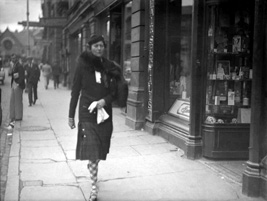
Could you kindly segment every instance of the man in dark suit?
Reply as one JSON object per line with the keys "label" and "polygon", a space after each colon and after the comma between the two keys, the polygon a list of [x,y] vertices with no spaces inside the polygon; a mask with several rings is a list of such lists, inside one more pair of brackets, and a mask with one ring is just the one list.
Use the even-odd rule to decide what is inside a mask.
{"label": "man in dark suit", "polygon": [[37,92],[38,82],[40,78],[40,69],[39,69],[37,64],[34,58],[30,58],[31,61],[26,70],[27,72],[27,82],[28,92],[29,106],[32,106],[32,104],[35,104],[37,99],[38,99]]}

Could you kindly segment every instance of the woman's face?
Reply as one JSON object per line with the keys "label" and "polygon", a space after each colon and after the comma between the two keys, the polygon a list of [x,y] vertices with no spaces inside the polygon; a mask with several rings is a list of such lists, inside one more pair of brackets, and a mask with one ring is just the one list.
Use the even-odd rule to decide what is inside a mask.
{"label": "woman's face", "polygon": [[103,41],[100,41],[91,45],[91,50],[92,54],[98,57],[101,57],[104,53],[105,46],[104,45]]}

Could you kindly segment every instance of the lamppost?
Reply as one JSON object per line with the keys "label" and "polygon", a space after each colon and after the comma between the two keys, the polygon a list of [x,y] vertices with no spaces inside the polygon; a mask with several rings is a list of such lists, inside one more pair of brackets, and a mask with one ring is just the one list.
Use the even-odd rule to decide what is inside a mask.
{"label": "lamppost", "polygon": [[27,14],[26,12],[27,18],[27,38],[28,42],[27,49],[27,55],[29,58],[30,54],[30,46],[29,31],[29,0],[27,0]]}

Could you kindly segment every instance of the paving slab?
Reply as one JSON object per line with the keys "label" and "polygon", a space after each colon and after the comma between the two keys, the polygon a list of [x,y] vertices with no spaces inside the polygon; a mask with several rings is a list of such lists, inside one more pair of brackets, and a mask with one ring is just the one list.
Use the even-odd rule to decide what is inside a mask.
{"label": "paving slab", "polygon": [[[150,144],[165,143],[169,143],[168,141],[163,138],[159,136],[153,135],[147,133],[144,135],[145,134],[137,136],[142,140],[148,142]],[[140,132],[143,133],[145,132]]]}
{"label": "paving slab", "polygon": [[143,136],[147,135],[147,133],[143,131],[133,130],[128,130],[126,131],[114,131],[112,135],[113,139],[115,136],[116,138],[123,137],[127,138],[128,137],[134,137]]}
{"label": "paving slab", "polygon": [[32,146],[32,148],[36,147],[34,148],[47,147],[58,147],[59,145],[57,140],[51,139],[49,140],[22,140],[21,143],[21,147],[23,148],[28,147],[26,148],[31,148]]}
{"label": "paving slab", "polygon": [[62,137],[70,137],[77,136],[77,130],[75,129],[71,129],[68,127],[62,126],[60,130],[56,131],[55,130],[55,134],[57,138]]}
{"label": "paving slab", "polygon": [[111,145],[110,152],[107,157],[108,159],[113,158],[125,158],[135,156],[140,156],[141,154],[132,147],[130,146],[112,146]]}
{"label": "paving slab", "polygon": [[28,163],[24,162],[20,164],[21,178],[22,181],[43,181],[44,185],[51,184],[72,184],[76,183],[76,179],[71,170],[66,162],[60,162],[40,163],[35,163],[32,161]]}
{"label": "paving slab", "polygon": [[72,161],[68,161],[69,166],[76,178],[83,177],[90,177],[89,172],[87,168],[88,161],[84,160],[84,161],[79,160],[76,160]]}
{"label": "paving slab", "polygon": [[19,157],[17,156],[15,157],[11,157],[9,160],[9,167],[7,176],[10,177],[15,176],[19,176]]}
{"label": "paving slab", "polygon": [[[20,131],[20,136],[22,141],[27,140],[56,140],[56,138],[52,130],[46,129],[48,130],[40,131],[34,130],[33,131],[34,127],[31,127],[30,129],[28,128],[24,131]],[[41,129],[41,126],[40,126],[37,128],[35,127],[37,129]],[[48,127],[42,127],[44,129]]]}
{"label": "paving slab", "polygon": [[21,159],[29,159],[36,160],[45,159],[49,159],[53,161],[65,161],[66,159],[66,158],[62,149],[58,146],[55,147],[22,147],[21,150]]}
{"label": "paving slab", "polygon": [[66,159],[69,160],[75,160],[76,158],[76,150],[74,149],[72,150],[67,150],[63,151],[65,152]]}
{"label": "paving slab", "polygon": [[129,136],[131,137],[119,138],[117,138],[115,137],[111,139],[111,146],[115,147],[118,146],[126,146],[141,145],[148,145],[148,143],[137,137],[133,137]]}
{"label": "paving slab", "polygon": [[84,201],[86,200],[80,188],[76,186],[41,186],[43,187],[38,186],[36,187],[24,187],[21,192],[20,201]]}
{"label": "paving slab", "polygon": [[12,145],[10,149],[9,157],[11,158],[12,157],[18,157],[20,153],[19,154],[20,150],[20,143],[18,135],[19,137],[19,135],[15,133],[14,135],[13,133]]}
{"label": "paving slab", "polygon": [[10,176],[8,177],[8,181],[6,187],[5,196],[4,201],[18,201],[19,199],[19,175],[15,176]]}
{"label": "paving slab", "polygon": [[158,155],[159,158],[171,168],[174,170],[172,171],[179,172],[189,170],[193,171],[198,170],[205,169],[206,167],[202,165],[199,164],[198,160],[188,160],[188,159],[184,157],[183,152],[182,150],[178,150],[177,152],[172,152],[166,153],[163,155]]}
{"label": "paving slab", "polygon": [[133,145],[132,148],[142,155],[154,155],[172,152],[177,150],[177,147],[168,143],[156,143],[158,144],[154,144],[138,145]]}
{"label": "paving slab", "polygon": [[76,149],[77,139],[77,137],[75,136],[60,136],[57,140],[60,145],[63,149],[63,150],[67,151],[68,150],[72,150]]}
{"label": "paving slab", "polygon": [[171,168],[163,161],[157,156],[155,155],[150,155],[146,156],[142,156],[123,158],[119,159],[117,158],[112,158],[106,161],[100,162],[99,165],[99,179],[102,180],[106,180],[122,178],[126,178],[142,176],[155,175],[161,174],[172,173],[174,172],[172,168]]}

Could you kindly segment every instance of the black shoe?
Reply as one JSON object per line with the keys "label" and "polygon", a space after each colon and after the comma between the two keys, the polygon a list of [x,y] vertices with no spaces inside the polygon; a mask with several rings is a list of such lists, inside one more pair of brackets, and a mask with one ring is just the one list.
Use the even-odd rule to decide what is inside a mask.
{"label": "black shoe", "polygon": [[91,193],[90,194],[89,201],[97,201],[97,189],[92,189]]}
{"label": "black shoe", "polygon": [[34,106],[36,102],[36,98],[33,102],[33,104]]}
{"label": "black shoe", "polygon": [[97,197],[98,196],[94,195],[91,194],[88,201],[97,201]]}
{"label": "black shoe", "polygon": [[33,105],[30,103],[29,106],[30,107]]}
{"label": "black shoe", "polygon": [[6,127],[8,131],[9,130],[13,130],[14,126],[15,126],[15,122],[10,122],[8,126]]}

